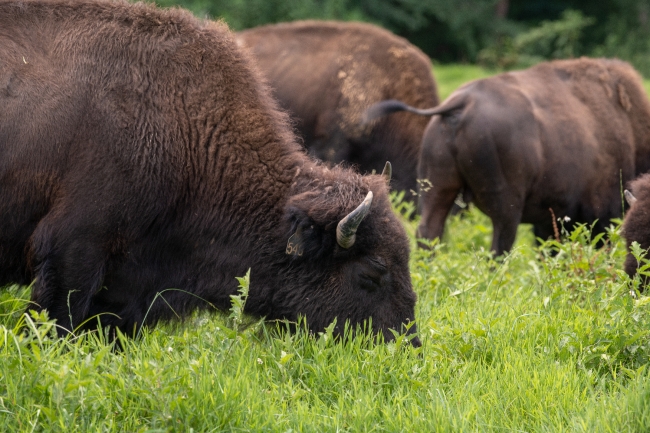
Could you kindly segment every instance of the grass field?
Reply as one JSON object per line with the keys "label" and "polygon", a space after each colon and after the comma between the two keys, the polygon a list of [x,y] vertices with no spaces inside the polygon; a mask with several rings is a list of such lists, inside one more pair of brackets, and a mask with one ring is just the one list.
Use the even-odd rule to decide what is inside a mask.
{"label": "grass field", "polygon": [[439,95],[441,102],[445,99],[457,88],[461,85],[469,81],[477,79],[484,78],[497,74],[499,72],[490,70],[474,65],[449,64],[445,65],[437,64],[433,68],[433,72],[437,82]]}
{"label": "grass field", "polygon": [[[405,340],[379,345],[362,338],[335,344],[329,332],[315,338],[302,331],[292,335],[256,321],[245,326],[237,308],[226,314],[199,313],[180,324],[168,324],[145,332],[136,339],[122,339],[123,351],[113,351],[100,335],[88,334],[63,340],[52,338],[52,324],[44,318],[22,316],[29,291],[13,286],[0,292],[0,431],[23,432],[210,432],[215,431],[348,432],[506,432],[643,432],[650,427],[650,316],[648,296],[629,294],[635,284],[621,270],[625,249],[616,224],[612,225],[605,248],[595,249],[584,228],[574,231],[562,245],[552,240],[537,248],[529,227],[521,225],[514,252],[497,262],[488,253],[491,228],[488,219],[474,209],[450,220],[445,238],[429,252],[414,250],[411,259],[412,279],[419,298],[416,311],[422,348],[413,349]],[[437,66],[435,70],[443,92],[450,92],[458,83],[489,74],[475,67]],[[404,222],[412,236],[415,223]]]}

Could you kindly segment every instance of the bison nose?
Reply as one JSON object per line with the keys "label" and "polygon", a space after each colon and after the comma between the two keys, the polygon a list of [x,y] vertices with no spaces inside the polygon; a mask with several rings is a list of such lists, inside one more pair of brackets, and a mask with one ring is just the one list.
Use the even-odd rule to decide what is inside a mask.
{"label": "bison nose", "polygon": [[411,345],[416,348],[421,347],[422,345],[421,340],[416,336],[410,340]]}

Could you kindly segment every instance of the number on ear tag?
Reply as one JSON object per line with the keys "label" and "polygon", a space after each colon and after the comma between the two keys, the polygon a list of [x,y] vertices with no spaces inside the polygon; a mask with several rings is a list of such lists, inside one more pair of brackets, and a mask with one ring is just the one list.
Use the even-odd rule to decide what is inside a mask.
{"label": "number on ear tag", "polygon": [[302,256],[304,251],[304,248],[302,236],[302,229],[299,227],[293,235],[288,240],[285,252],[289,255]]}

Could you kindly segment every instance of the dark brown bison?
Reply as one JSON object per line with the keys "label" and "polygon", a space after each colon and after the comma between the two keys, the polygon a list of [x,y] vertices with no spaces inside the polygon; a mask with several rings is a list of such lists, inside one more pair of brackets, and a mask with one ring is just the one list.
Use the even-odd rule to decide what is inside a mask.
{"label": "dark brown bison", "polygon": [[[71,330],[98,314],[100,323],[132,333],[137,327],[212,304],[226,310],[237,287],[236,278],[251,270],[251,284],[245,312],[271,319],[297,320],[303,314],[311,330],[319,331],[336,319],[339,332],[347,319],[355,325],[371,318],[373,329],[391,339],[391,331],[414,319],[415,298],[408,269],[409,245],[404,231],[390,207],[386,182],[381,176],[362,176],[341,168],[329,169],[311,160],[296,142],[287,120],[225,25],[200,21],[181,9],[160,10],[151,5],[112,1],[0,1],[0,284],[33,282],[32,302],[36,310],[46,309],[64,330]],[[165,292],[162,301],[155,296],[167,288],[179,289]]]}
{"label": "dark brown bison", "polygon": [[[638,242],[643,251],[650,249],[650,174],[645,174],[629,183],[629,190],[625,190],[625,196],[630,207],[625,217],[622,233],[627,242],[628,253],[624,265],[625,272],[632,278],[636,274],[639,264],[633,254],[629,251],[633,242]],[[648,278],[644,276],[643,281],[644,287],[648,282]]]}
{"label": "dark brown bison", "polygon": [[371,125],[361,125],[362,114],[371,105],[384,99],[398,99],[417,107],[429,107],[439,104],[436,87],[428,57],[404,39],[373,25],[349,22],[306,21],[264,26],[237,33],[238,43],[250,48],[281,106],[290,112],[309,152],[322,160],[334,163],[345,161],[353,164],[362,172],[380,171],[388,159],[393,165],[393,188],[407,192],[408,199],[416,188],[417,161],[421,139],[428,120],[405,112]]}
{"label": "dark brown bison", "polygon": [[595,232],[603,231],[611,219],[622,214],[621,184],[650,169],[650,106],[639,75],[629,64],[616,60],[583,58],[543,63],[523,71],[507,73],[468,83],[457,90],[436,109],[417,110],[395,101],[386,101],[370,108],[367,114],[368,119],[397,110],[408,110],[432,117],[423,137],[418,176],[427,184],[420,191],[421,221],[418,228],[419,236],[432,240],[442,235],[446,217],[460,191],[469,191],[476,206],[491,218],[493,225],[492,249],[498,256],[512,247],[519,222],[533,223],[536,236],[544,239],[553,235],[553,217],[568,217],[574,222],[595,222]]}

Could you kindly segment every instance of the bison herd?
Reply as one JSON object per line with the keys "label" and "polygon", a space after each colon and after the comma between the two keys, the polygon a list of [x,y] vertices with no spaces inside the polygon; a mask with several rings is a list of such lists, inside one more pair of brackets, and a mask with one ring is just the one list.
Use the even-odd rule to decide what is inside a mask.
{"label": "bison herd", "polygon": [[[60,334],[103,326],[131,334],[140,327],[211,306],[225,311],[237,289],[236,277],[252,270],[245,311],[255,316],[297,322],[303,315],[311,332],[319,332],[336,320],[335,331],[366,322],[386,340],[394,339],[394,331],[415,334],[415,297],[409,273],[409,242],[403,226],[390,207],[389,186],[407,192],[407,199],[417,200],[421,216],[418,235],[426,240],[440,237],[452,205],[459,194],[471,200],[493,223],[492,251],[498,256],[512,248],[518,223],[531,222],[538,238],[551,236],[555,215],[594,224],[598,231],[623,212],[621,186],[650,170],[650,106],[638,73],[621,60],[590,59],[557,61],[465,84],[440,105],[428,57],[405,40],[368,24],[311,21],[267,26],[234,34],[224,24],[195,18],[183,9],[160,9],[148,4],[98,0],[0,0],[0,285],[32,284],[30,309],[47,312],[57,323]],[[650,248],[650,174],[631,182],[625,195],[632,203],[623,229],[628,240]],[[632,276],[640,264],[630,254],[624,268]]]}

